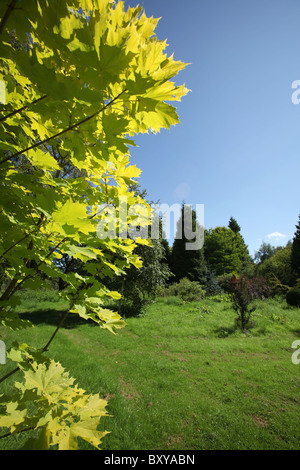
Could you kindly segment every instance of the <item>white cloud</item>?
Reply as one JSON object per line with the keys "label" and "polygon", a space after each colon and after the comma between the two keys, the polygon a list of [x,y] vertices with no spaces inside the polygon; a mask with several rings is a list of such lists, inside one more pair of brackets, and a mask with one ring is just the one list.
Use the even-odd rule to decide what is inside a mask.
{"label": "white cloud", "polygon": [[278,232],[274,232],[268,235],[267,236],[268,239],[277,239],[286,238],[286,235],[283,234]]}

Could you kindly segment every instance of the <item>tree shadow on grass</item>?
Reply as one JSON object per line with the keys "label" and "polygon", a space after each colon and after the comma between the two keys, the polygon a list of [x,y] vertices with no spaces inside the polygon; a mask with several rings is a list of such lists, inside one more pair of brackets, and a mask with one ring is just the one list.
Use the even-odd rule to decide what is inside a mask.
{"label": "tree shadow on grass", "polygon": [[[63,309],[49,309],[41,310],[43,309],[29,312],[23,312],[19,314],[20,318],[24,320],[29,320],[32,324],[36,325],[45,324],[49,325],[58,326],[67,311]],[[86,320],[82,318],[78,315],[74,313],[69,313],[63,323],[62,328],[69,329],[76,328],[83,324],[88,324],[91,326],[98,326],[95,322],[91,320]]]}
{"label": "tree shadow on grass", "polygon": [[233,334],[239,329],[237,325],[234,324],[226,327],[222,326],[215,329],[214,330],[215,335],[220,338],[225,338]]}
{"label": "tree shadow on grass", "polygon": [[295,328],[297,329],[291,329],[291,332],[297,336],[300,336],[300,328]]}

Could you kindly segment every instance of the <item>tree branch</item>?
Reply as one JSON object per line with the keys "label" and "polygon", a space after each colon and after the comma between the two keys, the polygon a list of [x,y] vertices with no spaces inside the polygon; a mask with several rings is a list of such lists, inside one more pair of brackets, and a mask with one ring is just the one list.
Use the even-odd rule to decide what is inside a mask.
{"label": "tree branch", "polygon": [[51,343],[56,335],[58,331],[61,327],[66,319],[70,312],[70,309],[73,307],[74,303],[75,302],[73,302],[68,311],[65,313],[56,329],[49,340],[47,344],[43,347],[42,352],[43,352],[47,351]]}
{"label": "tree branch", "polygon": [[46,95],[45,95],[41,97],[28,104],[23,106],[23,107],[16,110],[0,118],[0,122],[1,122],[14,115],[21,112],[32,105],[35,104],[44,99],[48,96]]}
{"label": "tree branch", "polygon": [[0,26],[0,33],[1,35],[3,31],[6,23],[10,15],[14,9],[16,4],[18,0],[12,0],[8,6],[6,11],[1,21]]}
{"label": "tree branch", "polygon": [[54,139],[70,131],[87,122],[99,114],[104,111],[116,101],[126,90],[125,90],[120,93],[108,103],[99,110],[91,115],[76,123],[61,131],[56,134],[45,139],[43,141],[37,142],[29,147],[18,152],[13,155],[9,156],[1,161],[0,164],[2,164],[9,160],[14,158],[26,152],[46,143],[53,139]]}
{"label": "tree branch", "polygon": [[0,379],[0,383],[4,381],[8,378],[15,373],[21,369],[18,367],[16,368],[10,372],[8,373]]}
{"label": "tree branch", "polygon": [[[37,265],[35,269],[37,270],[45,261],[47,259],[54,253],[54,251],[68,238],[66,237],[58,243],[54,248],[52,248],[48,254],[45,258],[45,259],[40,261]],[[29,274],[23,278],[15,287],[10,294],[10,298],[16,291],[18,291],[24,282],[32,276],[32,274]]]}
{"label": "tree branch", "polygon": [[11,432],[4,435],[0,436],[0,439],[11,436],[11,435],[16,434],[14,435],[18,434],[32,430],[38,429],[41,427],[37,427],[33,426],[34,427],[29,427],[21,430],[17,432]]}
{"label": "tree branch", "polygon": [[[67,312],[64,314],[59,324],[55,330],[51,337],[47,343],[44,347],[40,349],[41,352],[45,352],[49,350],[48,349],[53,340],[61,327],[69,314],[72,307],[73,307],[74,303],[74,301],[73,301]],[[8,373],[0,379],[0,383],[4,381],[11,376],[20,370],[20,368],[19,366],[17,367]],[[0,436],[0,438],[3,437],[5,436]]]}
{"label": "tree branch", "polygon": [[34,230],[25,235],[11,246],[3,252],[1,256],[0,255],[0,259],[4,257],[7,253],[17,245],[23,241],[32,234],[38,230],[37,228],[36,230]]}

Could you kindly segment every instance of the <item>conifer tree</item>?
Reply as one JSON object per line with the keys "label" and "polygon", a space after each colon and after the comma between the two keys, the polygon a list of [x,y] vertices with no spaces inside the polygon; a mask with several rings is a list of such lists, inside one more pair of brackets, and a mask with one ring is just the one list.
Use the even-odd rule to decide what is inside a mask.
{"label": "conifer tree", "polygon": [[300,276],[300,214],[299,216],[299,220],[297,225],[296,226],[296,231],[294,235],[292,246],[291,257],[291,266],[297,276]]}
{"label": "conifer tree", "polygon": [[240,232],[241,228],[237,222],[232,216],[229,221],[228,228],[232,230],[235,234],[236,233]]}
{"label": "conifer tree", "polygon": [[[186,250],[186,243],[191,242],[191,240],[187,239],[184,232],[185,221],[184,206],[183,203],[181,210],[181,215],[177,223],[177,230],[175,239],[173,244],[171,256],[171,270],[175,276],[177,281],[185,277],[186,277],[192,281],[205,282],[206,270],[206,265],[203,248],[194,250]],[[200,230],[199,224],[196,218],[196,212],[192,209],[192,231],[196,233],[196,229]]]}

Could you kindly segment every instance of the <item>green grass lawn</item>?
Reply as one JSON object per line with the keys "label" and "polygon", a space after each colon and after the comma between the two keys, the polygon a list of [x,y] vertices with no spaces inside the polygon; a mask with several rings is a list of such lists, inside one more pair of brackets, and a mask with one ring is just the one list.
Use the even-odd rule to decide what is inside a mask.
{"label": "green grass lawn", "polygon": [[[108,411],[110,415],[101,422],[101,427],[111,432],[103,440],[102,449],[110,450],[281,449],[300,449],[299,407],[300,366],[292,363],[292,342],[300,338],[300,309],[287,307],[285,301],[277,300],[259,301],[253,317],[255,325],[247,335],[234,328],[235,315],[229,303],[206,299],[201,302],[181,304],[177,298],[171,297],[157,300],[142,317],[126,319],[127,326],[115,336],[93,324],[70,318],[57,334],[48,354],[63,365],[77,381],[79,385],[91,393],[99,393],[108,400]],[[64,305],[40,293],[40,298],[24,297],[23,308],[24,316],[32,320],[35,327],[6,335],[0,328],[0,336],[9,347],[14,339],[39,347],[44,346],[54,330],[64,309]],[[30,433],[0,439],[0,449],[17,449],[23,446]],[[0,393],[9,390],[15,380],[20,380],[21,372],[0,384]],[[8,360],[6,365],[0,365],[0,377],[16,366]],[[93,449],[83,442],[79,445],[83,449]]]}

